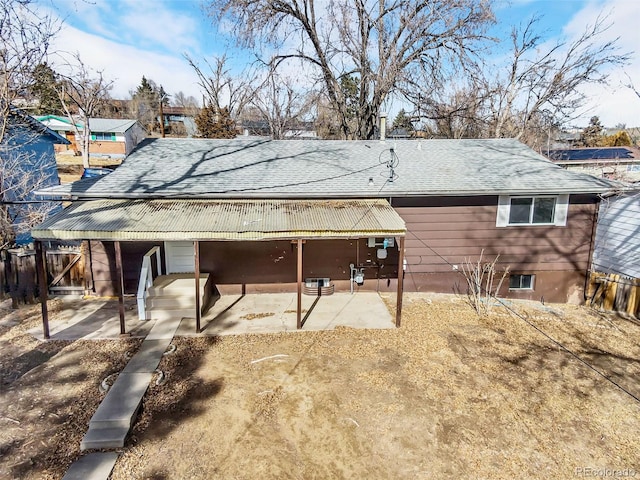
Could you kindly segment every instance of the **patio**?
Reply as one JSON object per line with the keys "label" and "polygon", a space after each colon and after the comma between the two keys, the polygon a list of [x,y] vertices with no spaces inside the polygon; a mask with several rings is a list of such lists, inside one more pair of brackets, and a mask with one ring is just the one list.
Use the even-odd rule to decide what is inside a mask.
{"label": "patio", "polygon": [[[175,334],[181,336],[218,335],[236,335],[248,333],[271,333],[296,331],[296,294],[292,293],[231,295],[222,296],[202,318],[202,334],[194,333],[194,318],[184,318]],[[347,293],[338,293],[328,296],[302,296],[302,331],[327,330],[342,327],[365,329],[378,329],[395,328],[393,319],[381,296],[375,292],[358,292],[353,294]],[[64,299],[62,308],[50,318],[51,340],[87,340],[114,339],[120,336],[117,300],[85,299],[75,297]],[[155,321],[139,321],[134,299],[125,298],[125,320],[127,332],[133,337],[144,337],[154,325]],[[40,340],[43,336],[41,328],[34,328],[29,332]]]}

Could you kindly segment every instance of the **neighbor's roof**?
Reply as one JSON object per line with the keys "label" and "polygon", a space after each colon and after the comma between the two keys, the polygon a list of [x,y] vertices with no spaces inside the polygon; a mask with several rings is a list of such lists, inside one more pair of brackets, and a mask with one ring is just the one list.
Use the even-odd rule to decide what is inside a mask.
{"label": "neighbor's roof", "polygon": [[115,119],[95,118],[91,118],[89,121],[90,130],[93,132],[105,132],[122,133],[128,130],[138,122],[136,120],[126,119]]}
{"label": "neighbor's roof", "polygon": [[[128,130],[138,122],[134,119],[117,119],[95,118],[89,118],[90,131],[94,132],[115,133],[122,133]],[[36,120],[40,121],[53,128],[67,127],[71,128],[71,121],[66,117],[51,115],[46,115],[44,116],[35,116]],[[76,124],[78,128],[83,129],[83,124],[79,119]]]}
{"label": "neighbor's roof", "polygon": [[279,200],[178,200],[98,200],[79,203],[68,207],[33,230],[32,237],[43,240],[72,240],[89,239],[115,241],[139,240],[262,240],[308,238],[342,238],[404,236],[406,231],[405,223],[385,199],[367,200],[309,200],[305,201]]}
{"label": "neighbor's roof", "polygon": [[49,128],[43,123],[32,117],[22,110],[10,105],[9,109],[14,120],[19,118],[18,123],[22,123],[38,133],[50,137],[53,143],[60,144],[69,144],[70,142],[55,131]]}
{"label": "neighbor's roof", "polygon": [[[214,140],[194,139],[147,139],[141,143],[115,171],[91,185],[80,188],[71,187],[72,196],[84,198],[358,198],[396,196],[573,193],[598,193],[611,191],[615,185],[609,181],[563,169],[516,140],[506,139],[478,140],[323,141],[252,139]],[[391,160],[393,164],[393,180],[388,164]]]}
{"label": "neighbor's roof", "polygon": [[640,161],[640,148],[623,146],[621,147],[576,148],[572,149],[558,149],[548,151],[548,157],[554,162],[561,165],[603,163],[636,163]]}

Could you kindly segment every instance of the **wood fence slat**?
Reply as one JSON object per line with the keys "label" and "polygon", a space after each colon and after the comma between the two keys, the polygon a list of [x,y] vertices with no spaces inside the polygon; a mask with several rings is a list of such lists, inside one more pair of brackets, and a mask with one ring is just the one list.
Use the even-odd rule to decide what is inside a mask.
{"label": "wood fence slat", "polygon": [[[12,300],[12,307],[17,308],[20,303],[31,303],[35,301],[38,290],[38,279],[35,264],[35,252],[29,249],[2,249],[0,260],[0,298],[8,293]],[[46,252],[45,259],[48,277],[54,280],[53,286],[57,284],[57,293],[83,293],[85,288],[85,271],[86,267],[81,249],[76,247],[68,248],[62,247]]]}
{"label": "wood fence slat", "polygon": [[606,291],[603,306],[604,310],[613,310],[617,291],[619,275],[608,275],[606,279]]}

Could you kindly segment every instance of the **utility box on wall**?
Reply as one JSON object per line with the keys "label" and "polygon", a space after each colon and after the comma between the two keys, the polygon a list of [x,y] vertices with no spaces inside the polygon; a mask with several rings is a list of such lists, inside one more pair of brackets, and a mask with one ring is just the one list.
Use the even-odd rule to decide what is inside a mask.
{"label": "utility box on wall", "polygon": [[378,238],[369,237],[368,240],[368,247],[370,248],[381,247],[386,248],[395,246],[395,241],[394,237]]}

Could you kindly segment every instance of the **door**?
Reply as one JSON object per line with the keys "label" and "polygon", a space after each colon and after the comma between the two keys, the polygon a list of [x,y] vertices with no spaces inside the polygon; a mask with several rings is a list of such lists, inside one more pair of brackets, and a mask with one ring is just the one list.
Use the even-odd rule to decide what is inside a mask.
{"label": "door", "polygon": [[193,241],[175,241],[173,242],[164,242],[167,268],[167,274],[176,273],[193,273],[195,270],[195,254]]}

